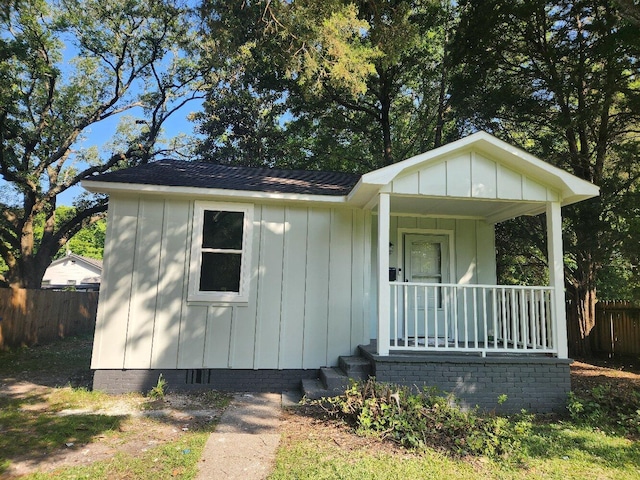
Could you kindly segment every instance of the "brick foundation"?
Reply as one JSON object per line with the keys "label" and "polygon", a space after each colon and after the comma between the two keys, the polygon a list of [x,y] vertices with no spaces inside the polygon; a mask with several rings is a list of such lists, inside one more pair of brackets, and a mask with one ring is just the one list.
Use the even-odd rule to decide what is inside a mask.
{"label": "brick foundation", "polygon": [[137,369],[129,370],[96,370],[94,374],[93,388],[112,394],[118,394],[132,392],[147,392],[156,385],[160,374],[167,382],[168,391],[188,391],[210,389],[233,392],[249,391],[254,392],[280,392],[290,390],[299,390],[302,378],[318,378],[318,369],[302,370],[242,370],[220,369],[187,369],[175,370],[153,369],[149,370]]}
{"label": "brick foundation", "polygon": [[[373,377],[378,381],[418,387],[432,386],[453,394],[460,400],[463,407],[470,408],[477,406],[483,409],[506,413],[519,412],[522,408],[533,413],[564,412],[570,385],[570,371],[569,366],[572,360],[533,356],[522,357],[504,356],[493,357],[433,355],[391,355],[387,357],[380,357],[361,347],[362,355],[371,360]],[[498,396],[506,394],[508,399],[502,405],[498,405]]]}

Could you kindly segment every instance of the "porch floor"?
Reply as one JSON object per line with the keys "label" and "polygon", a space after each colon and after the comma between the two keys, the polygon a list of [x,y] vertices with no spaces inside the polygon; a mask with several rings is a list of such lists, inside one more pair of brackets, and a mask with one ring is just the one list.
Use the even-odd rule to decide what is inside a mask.
{"label": "porch floor", "polygon": [[[447,342],[451,350],[446,349],[443,342],[438,344],[439,348],[438,351],[426,351],[410,349],[404,350],[394,350],[390,351],[388,356],[381,356],[377,354],[377,339],[371,339],[369,345],[360,345],[359,349],[365,357],[375,361],[388,361],[413,359],[413,361],[430,361],[458,359],[463,358],[468,360],[477,359],[481,361],[487,357],[496,358],[508,358],[509,360],[520,359],[525,362],[531,359],[551,358],[555,358],[554,354],[544,353],[520,352],[507,351],[503,352],[497,351],[487,351],[483,356],[483,352],[477,351],[468,351],[454,350],[456,346],[456,342],[451,340]],[[401,338],[397,342],[398,347],[402,347],[404,342]],[[457,347],[464,348],[464,342],[458,342]],[[407,344],[411,348],[415,343],[410,340]],[[479,348],[484,348],[485,344],[482,342],[478,343]],[[419,346],[424,344],[419,342]],[[429,345],[434,346],[431,342]]]}

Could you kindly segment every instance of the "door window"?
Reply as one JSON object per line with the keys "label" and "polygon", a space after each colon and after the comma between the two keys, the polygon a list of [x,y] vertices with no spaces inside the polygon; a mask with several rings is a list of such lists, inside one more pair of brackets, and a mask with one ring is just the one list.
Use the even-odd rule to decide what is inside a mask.
{"label": "door window", "polygon": [[[406,234],[404,238],[404,274],[405,281],[410,282],[429,284],[440,284],[449,282],[449,236],[443,235]],[[438,288],[428,289],[428,298],[427,303],[442,308],[442,289]],[[423,297],[423,290],[419,289],[419,296],[418,309],[422,308]]]}

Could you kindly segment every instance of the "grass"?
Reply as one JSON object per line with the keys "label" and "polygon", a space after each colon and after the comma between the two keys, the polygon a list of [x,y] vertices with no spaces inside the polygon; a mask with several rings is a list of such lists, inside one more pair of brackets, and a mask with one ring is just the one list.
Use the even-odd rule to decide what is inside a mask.
{"label": "grass", "polygon": [[11,350],[0,351],[0,376],[17,377],[22,377],[35,374],[39,376],[51,375],[57,378],[76,375],[81,372],[87,374],[90,370],[91,349],[93,337],[89,335],[74,337],[69,337],[46,345],[20,348]]}
{"label": "grass", "polygon": [[184,436],[180,441],[172,442],[150,449],[138,456],[118,452],[111,460],[96,462],[88,466],[64,468],[48,473],[37,473],[21,477],[25,480],[61,479],[99,479],[130,478],[155,480],[161,478],[194,478],[197,473],[197,463],[200,457],[208,436],[208,432],[197,432]]}
{"label": "grass", "polygon": [[[285,436],[277,455],[276,467],[269,479],[335,479],[386,478],[515,479],[640,479],[640,444],[638,440],[638,415],[631,417],[627,411],[639,409],[630,399],[638,400],[637,387],[630,383],[624,387],[624,408],[614,392],[601,386],[592,387],[593,397],[572,397],[568,403],[575,411],[565,417],[536,416],[523,414],[507,417],[493,415],[459,414],[454,406],[431,394],[414,394],[401,389],[391,397],[387,386],[370,381],[363,384],[355,384],[340,397],[291,410],[288,414]],[[481,439],[484,431],[491,443],[478,443],[479,449],[470,448],[470,439]],[[579,414],[575,412],[579,398],[585,405]],[[423,441],[411,442],[407,440],[424,434]]]}
{"label": "grass", "polygon": [[[7,384],[0,391],[0,478],[7,472],[13,462],[24,460],[45,465],[69,453],[81,455],[81,450],[97,450],[96,442],[102,442],[103,448],[112,447],[117,453],[106,460],[98,460],[83,466],[63,466],[51,472],[37,472],[20,478],[35,479],[96,479],[127,478],[146,479],[169,478],[193,478],[197,472],[197,464],[208,436],[215,426],[213,422],[193,422],[186,431],[182,431],[183,422],[169,418],[148,418],[140,416],[101,414],[97,412],[115,405],[139,412],[166,407],[161,398],[156,401],[138,394],[112,396],[87,389],[91,378],[89,369],[92,343],[91,337],[77,337],[62,340],[49,345],[0,352],[0,381]],[[222,409],[229,403],[229,395],[211,391],[189,396],[199,408]],[[21,381],[27,381],[36,384],[25,388]]]}
{"label": "grass", "polygon": [[296,479],[301,480],[341,479],[350,480],[372,479],[389,480],[413,478],[446,478],[448,472],[456,472],[451,478],[468,479],[477,479],[478,475],[471,464],[454,460],[436,452],[428,451],[419,457],[407,457],[385,453],[379,453],[362,450],[346,450],[326,440],[310,440],[287,446],[279,450],[274,472],[269,476],[270,480]]}
{"label": "grass", "polygon": [[353,449],[338,445],[330,438],[309,436],[285,441],[278,451],[275,470],[269,478],[273,480],[288,479],[363,479],[446,478],[451,480],[460,479],[571,479],[640,479],[640,448],[636,442],[583,428],[558,423],[550,425],[537,425],[530,436],[523,440],[524,461],[516,464],[488,459],[455,458],[430,448],[419,454],[390,453],[370,446]]}
{"label": "grass", "polygon": [[[402,479],[406,478],[491,479],[640,479],[640,444],[609,425],[566,419],[550,421],[538,418],[527,435],[521,438],[517,458],[457,457],[435,448],[426,448],[417,453],[386,444],[374,438],[359,439],[345,427],[338,428],[327,422],[312,423],[294,410],[288,414],[288,429],[283,438],[270,479]],[[111,444],[127,444],[133,436],[155,429],[170,428],[160,420],[93,414],[60,415],[66,409],[100,410],[116,402],[123,402],[140,410],[153,408],[152,402],[140,395],[112,396],[69,385],[71,379],[87,380],[92,341],[87,337],[66,339],[51,345],[0,353],[0,377],[19,379],[54,379],[27,393],[9,395],[0,390],[0,478],[15,459],[26,456],[37,463],[65,449],[65,444],[91,445],[99,438]],[[194,478],[197,471],[197,463],[213,425],[209,424],[182,433],[176,438],[143,448],[117,453],[110,458],[82,466],[62,467],[47,473],[33,473],[21,478],[32,479]],[[213,408],[223,408],[228,402],[228,397],[215,392],[201,393],[198,401]],[[608,410],[601,412],[591,418],[605,418]]]}

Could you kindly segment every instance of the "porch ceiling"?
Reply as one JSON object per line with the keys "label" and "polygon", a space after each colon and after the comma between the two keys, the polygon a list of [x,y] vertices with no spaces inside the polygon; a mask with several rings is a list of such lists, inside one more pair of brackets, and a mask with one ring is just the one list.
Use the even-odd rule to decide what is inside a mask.
{"label": "porch ceiling", "polygon": [[481,219],[491,223],[496,223],[523,215],[536,215],[545,211],[545,202],[515,201],[443,197],[407,196],[391,195],[390,209],[392,214],[418,215],[423,216],[469,218]]}

